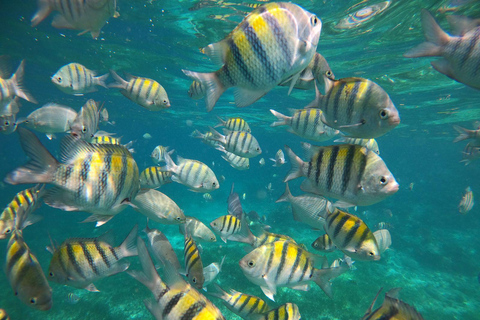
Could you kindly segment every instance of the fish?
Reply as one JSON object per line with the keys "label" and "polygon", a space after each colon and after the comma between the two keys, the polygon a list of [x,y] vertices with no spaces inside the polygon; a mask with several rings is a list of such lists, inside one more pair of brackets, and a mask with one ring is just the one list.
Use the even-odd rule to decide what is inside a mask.
{"label": "fish", "polygon": [[203,268],[204,281],[203,286],[204,290],[210,284],[212,283],[221,271],[226,256],[223,256],[223,257],[220,263],[215,262]]}
{"label": "fish", "polygon": [[203,273],[203,265],[200,253],[195,241],[188,235],[187,231],[184,236],[184,256],[186,275],[189,281],[192,285],[198,289],[202,289],[205,279]]}
{"label": "fish", "polygon": [[286,303],[273,310],[269,311],[262,315],[256,315],[252,317],[252,320],[301,320],[301,315],[299,309],[297,305],[293,303]]}
{"label": "fish", "polygon": [[370,139],[380,137],[393,129],[400,124],[400,118],[399,113],[386,91],[373,81],[367,79],[355,77],[345,78],[337,80],[331,80],[325,77],[325,96],[316,89],[316,99],[307,106],[322,109],[321,121],[332,128],[339,130],[349,137]]}
{"label": "fish", "polygon": [[333,207],[329,206],[326,213],[324,229],[335,246],[348,256],[358,260],[376,261],[381,259],[381,254],[375,236],[365,223],[361,219],[354,215]]}
{"label": "fish", "polygon": [[379,229],[390,229],[394,227],[389,223],[385,222],[380,222],[375,226]]}
{"label": "fish", "polygon": [[291,194],[288,183],[286,183],[286,188],[284,194],[281,195],[275,203],[283,202],[287,202],[291,203],[293,216],[295,221],[299,221],[304,223],[315,229],[323,229],[325,221],[324,217],[326,210],[329,201],[323,197],[317,195],[311,194],[306,194],[299,196],[295,197]]}
{"label": "fish", "polygon": [[10,115],[6,116],[0,116],[0,132],[7,135],[13,133],[17,129],[17,125],[18,123],[16,117],[16,115]]}
{"label": "fish", "polygon": [[185,159],[177,155],[177,164],[175,164],[168,153],[165,156],[166,165],[165,170],[172,172],[172,179],[173,181],[184,185],[190,188],[190,191],[206,193],[218,189],[220,185],[213,171],[205,164],[197,160]]}
{"label": "fish", "polygon": [[212,198],[211,194],[207,193],[205,193],[204,192],[203,197],[206,201],[212,201],[213,198]]}
{"label": "fish", "polygon": [[214,127],[216,128],[217,127],[224,126],[226,130],[233,131],[241,131],[251,133],[251,129],[247,122],[243,119],[239,117],[228,118],[227,120],[223,120],[223,119],[217,116],[218,121],[220,122]]}
{"label": "fish", "polygon": [[145,133],[142,137],[147,140],[148,140],[152,138],[151,134],[147,133]]}
{"label": "fish", "polygon": [[213,139],[213,133],[209,132],[207,132],[204,134],[199,131],[200,130],[196,130],[190,135],[193,137],[199,139],[201,139],[203,143],[211,147],[216,148],[220,146],[221,146],[221,142],[218,141]]}
{"label": "fish", "polygon": [[474,196],[471,187],[467,187],[458,207],[461,214],[465,214],[472,210],[472,209],[474,205]]}
{"label": "fish", "polygon": [[[0,71],[2,74],[0,77],[0,104],[2,105],[10,103],[16,96],[25,100],[33,103],[37,103],[34,97],[24,88],[23,83],[25,60],[22,60],[19,66],[15,72],[10,78],[6,79],[3,78],[3,74],[7,74],[3,68],[1,68]],[[0,59],[3,59],[1,55]]]}
{"label": "fish", "polygon": [[103,108],[100,113],[100,121],[103,123],[107,123],[113,125],[114,125],[114,122],[109,122],[109,116],[107,108]]}
{"label": "fish", "polygon": [[463,151],[462,152],[462,160],[459,162],[463,162],[466,164],[464,165],[468,165],[472,162],[480,158],[480,144],[474,141],[470,141],[465,147]]}
{"label": "fish", "polygon": [[70,132],[73,137],[82,139],[90,143],[98,129],[100,114],[97,103],[93,99],[89,99],[85,104],[77,115],[70,127]]}
{"label": "fish", "polygon": [[0,320],[10,320],[10,318],[6,311],[4,309],[0,309]]}
{"label": "fish", "polygon": [[380,254],[382,254],[391,246],[392,242],[390,232],[386,229],[382,229],[375,231],[373,234],[376,240],[379,250]]}
{"label": "fish", "polygon": [[429,11],[422,9],[421,14],[422,25],[426,41],[409,50],[402,55],[407,58],[424,57],[443,57],[430,63],[435,70],[456,81],[476,89],[480,89],[480,77],[477,73],[480,62],[480,49],[477,44],[480,38],[480,27],[469,18],[460,16],[447,16],[447,20],[454,29],[456,35],[449,35],[442,29]]}
{"label": "fish", "polygon": [[274,190],[272,186],[272,185],[271,181],[265,188],[270,192],[272,192]]}
{"label": "fish", "polygon": [[214,129],[210,127],[210,131],[211,131],[213,135],[212,139],[220,142],[222,144],[216,148],[221,151],[225,150],[234,154],[241,157],[250,158],[254,157],[262,153],[261,149],[258,142],[254,136],[247,132],[239,131],[231,131],[224,129],[224,135],[221,134]]}
{"label": "fish", "polygon": [[205,95],[205,87],[200,82],[193,80],[189,88],[188,93],[189,97],[195,100],[202,99]]}
{"label": "fish", "polygon": [[474,140],[477,145],[480,145],[480,128],[479,128],[472,130],[467,129],[456,125],[452,127],[460,134],[453,140],[454,144],[456,142],[465,140],[470,139]]}
{"label": "fish", "polygon": [[339,143],[350,144],[354,144],[362,146],[374,152],[379,155],[380,155],[380,153],[377,141],[374,139],[365,139],[357,138],[343,137],[338,139],[334,140],[334,142]]}
{"label": "fish", "polygon": [[234,168],[238,170],[248,170],[250,167],[250,163],[249,158],[242,157],[235,154],[222,149],[223,154],[222,157],[225,160]]}
{"label": "fish", "polygon": [[219,309],[204,296],[192,286],[184,281],[178,274],[176,270],[167,262],[164,269],[164,281],[158,274],[153,263],[143,240],[139,237],[137,241],[139,256],[142,267],[142,271],[132,270],[126,272],[135,279],[147,287],[152,293],[155,298],[154,300],[145,300],[145,305],[155,318],[161,320],[175,320],[184,319],[199,320],[204,319],[221,320],[225,320]]}
{"label": "fish", "polygon": [[48,103],[29,114],[25,119],[21,120],[19,118],[19,122],[24,124],[28,128],[33,129],[39,132],[45,133],[49,138],[53,138],[55,133],[63,133],[69,131],[77,116],[77,112],[72,108],[62,105],[54,103]]}
{"label": "fish", "polygon": [[227,200],[227,210],[229,214],[235,216],[235,217],[240,219],[241,218],[244,211],[243,210],[240,199],[238,193],[234,192],[234,183],[232,183],[231,191]]}
{"label": "fish", "polygon": [[370,5],[362,8],[342,19],[335,25],[335,28],[340,29],[350,29],[358,27],[371,19],[375,16],[381,13],[390,6],[391,1],[385,1]]}
{"label": "fish", "polygon": [[114,17],[119,15],[116,11],[116,0],[38,0],[38,10],[32,18],[31,23],[32,27],[36,26],[44,20],[53,10],[59,13],[54,18],[52,24],[53,28],[78,30],[82,31],[77,35],[82,35],[90,31],[92,38],[96,39],[100,35],[100,31],[110,17]]}
{"label": "fish", "polygon": [[[65,93],[75,95],[84,95],[85,93],[89,93],[97,91],[96,86],[101,86],[107,89],[106,83],[109,73],[101,76],[97,76],[96,72],[88,69],[84,66],[78,63],[70,63],[64,66],[63,66],[52,76],[51,80],[56,87]],[[62,0],[67,1],[69,0]]]}
{"label": "fish", "polygon": [[246,320],[252,319],[252,316],[264,314],[272,309],[264,300],[256,296],[251,295],[247,294],[231,289],[227,292],[221,288],[218,284],[214,284],[214,290],[208,290],[209,294],[218,298],[222,300],[223,304],[230,310],[234,313]]}
{"label": "fish", "polygon": [[121,211],[137,195],[139,188],[139,178],[137,165],[131,154],[125,147],[116,145],[94,145],[71,136],[65,137],[62,142],[61,153],[62,162],[58,162],[41,143],[31,131],[20,127],[18,131],[22,148],[31,160],[26,165],[19,167],[7,175],[4,181],[10,184],[39,183],[53,184],[55,186],[48,190],[43,198],[46,204],[52,207],[68,211],[85,211],[93,214],[84,222],[97,221],[97,226],[104,224]]}
{"label": "fish", "polygon": [[329,297],[332,297],[332,292],[330,280],[337,277],[349,269],[343,266],[331,269],[327,268],[317,269],[314,265],[322,264],[326,261],[325,257],[315,255],[306,251],[297,244],[287,241],[277,241],[272,243],[263,245],[258,247],[246,255],[240,260],[239,265],[247,279],[255,284],[260,286],[265,295],[273,301],[278,287],[289,287],[298,290],[308,291],[308,286],[311,281],[315,282]]}
{"label": "fish", "polygon": [[286,116],[272,109],[269,111],[279,120],[269,125],[272,127],[287,125],[289,126],[287,131],[303,138],[320,142],[329,140],[339,133],[339,131],[332,128],[323,123],[321,119],[323,113],[320,109],[311,108],[307,109],[301,109],[297,110],[291,109],[292,116]]}
{"label": "fish", "polygon": [[337,250],[337,248],[328,235],[329,234],[325,234],[321,236],[320,236],[313,242],[311,246],[317,251],[332,252],[336,250]]}
{"label": "fish", "polygon": [[270,158],[270,160],[272,160],[274,162],[273,167],[279,167],[286,163],[285,156],[282,150],[280,148],[275,155],[275,158]]}
{"label": "fish", "polygon": [[255,237],[251,232],[249,228],[244,214],[242,214],[240,219],[233,215],[225,215],[220,217],[216,219],[210,223],[211,228],[215,231],[226,244],[227,240],[246,243],[250,244],[254,241]]}
{"label": "fish", "polygon": [[32,214],[35,210],[39,208],[41,204],[41,199],[45,193],[44,185],[37,185],[37,186],[23,190],[16,194],[13,200],[5,208],[0,216],[0,240],[11,236],[15,228],[15,221],[16,217],[26,215],[28,218],[27,223],[23,222],[23,228],[34,223],[41,218]]}
{"label": "fish", "polygon": [[265,164],[265,159],[263,158],[262,157],[259,161],[260,166],[264,166]]}
{"label": "fish", "polygon": [[376,153],[358,145],[348,144],[308,148],[308,144],[303,146],[311,155],[309,162],[305,162],[295,155],[289,146],[285,146],[292,168],[285,178],[284,182],[303,176],[308,177],[302,184],[302,190],[337,199],[336,206],[365,206],[380,202],[398,191],[400,187],[382,159]]}
{"label": "fish", "polygon": [[80,301],[80,297],[74,293],[71,293],[71,292],[67,294],[67,299],[66,299],[68,303],[73,305],[78,303]]}
{"label": "fish", "polygon": [[159,111],[170,107],[171,105],[167,93],[162,85],[156,81],[148,78],[138,77],[129,75],[126,80],[122,79],[114,70],[110,70],[112,76],[116,82],[108,85],[111,88],[121,88],[120,93],[130,100],[151,111]]}
{"label": "fish", "polygon": [[[97,131],[92,139],[91,143],[94,144],[104,144],[121,145],[121,138],[116,138],[109,135],[99,135],[102,134],[109,134],[103,131]],[[130,142],[124,145],[123,146],[128,149],[128,150],[131,154],[135,152],[134,148],[131,148],[132,144],[133,146],[134,141],[130,141]]]}
{"label": "fish", "polygon": [[154,189],[141,189],[136,196],[131,202],[134,209],[146,217],[156,222],[164,224],[185,224],[186,218],[183,212],[177,204],[169,197],[161,192]]}
{"label": "fish", "polygon": [[141,188],[150,188],[155,189],[172,182],[172,172],[167,170],[163,167],[153,166],[147,168],[141,172],[139,177],[140,183]]}
{"label": "fish", "polygon": [[180,270],[181,266],[177,256],[174,251],[173,247],[167,238],[164,233],[157,229],[149,229],[149,221],[147,218],[147,224],[144,230],[147,236],[149,244],[152,250],[153,255],[156,259],[164,264],[169,263],[176,269],[174,270]]}
{"label": "fish", "polygon": [[282,2],[272,2],[255,9],[223,40],[209,45],[202,50],[217,65],[222,66],[218,71],[210,73],[200,73],[186,70],[182,70],[186,76],[202,84],[205,88],[205,99],[207,111],[211,111],[219,98],[225,90],[231,87],[235,87],[235,102],[237,107],[245,107],[252,104],[262,97],[277,85],[291,77],[289,94],[299,77],[302,70],[307,67],[316,51],[322,27],[322,22],[318,17],[295,4]]}
{"label": "fish", "polygon": [[194,241],[199,242],[215,242],[216,238],[215,234],[201,221],[193,217],[187,216],[186,219],[185,225],[180,225],[179,228],[180,233],[184,235],[188,233],[192,237]]}
{"label": "fish", "polygon": [[392,289],[386,293],[384,301],[380,307],[376,310],[372,311],[376,301],[383,288],[381,288],[377,294],[369,308],[366,312],[362,319],[363,320],[373,320],[378,319],[393,320],[398,319],[419,320],[423,320],[422,316],[415,308],[400,300],[394,297],[398,292],[401,288],[396,288]]}
{"label": "fish", "polygon": [[174,151],[174,150],[169,151],[169,147],[166,147],[159,145],[152,151],[151,156],[151,157],[154,163],[157,164],[161,162],[165,162],[165,153],[167,153],[168,152],[170,156]]}
{"label": "fish", "polygon": [[[5,116],[12,116],[17,114],[20,110],[20,106],[19,97],[15,95],[12,99],[8,99],[4,102],[0,102],[0,116],[4,117]],[[1,65],[0,66],[0,79],[1,77],[2,69]],[[1,55],[0,57],[0,64],[1,64]]]}
{"label": "fish", "polygon": [[101,236],[94,238],[71,238],[67,239],[58,247],[53,247],[49,248],[53,255],[50,262],[48,273],[48,280],[64,285],[85,289],[92,292],[99,292],[93,283],[98,280],[124,271],[128,269],[130,262],[122,260],[123,258],[138,255],[136,244],[138,225],[135,225],[120,246],[116,247],[112,246],[113,234],[108,232]]}

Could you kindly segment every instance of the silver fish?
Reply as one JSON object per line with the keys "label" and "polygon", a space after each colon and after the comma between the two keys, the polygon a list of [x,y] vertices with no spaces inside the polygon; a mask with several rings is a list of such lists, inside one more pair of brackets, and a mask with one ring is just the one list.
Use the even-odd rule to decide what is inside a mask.
{"label": "silver fish", "polygon": [[224,135],[221,134],[214,129],[210,127],[210,131],[212,132],[213,136],[213,140],[219,141],[222,145],[217,147],[217,150],[223,151],[224,150],[235,154],[240,157],[251,158],[263,153],[256,138],[251,134],[247,132],[241,131],[231,131],[224,129]]}
{"label": "silver fish", "polygon": [[196,131],[192,132],[191,136],[198,139],[201,139],[203,143],[211,147],[216,148],[222,145],[221,142],[213,139],[213,133],[211,132],[207,132],[204,134],[199,131],[200,130],[194,130]]}
{"label": "silver fish", "polygon": [[206,287],[213,282],[220,272],[221,272],[224,261],[226,256],[223,256],[223,257],[220,263],[215,262],[203,268],[204,281],[203,285],[204,289]]}
{"label": "silver fish", "polygon": [[334,142],[344,143],[351,144],[356,144],[362,146],[363,146],[379,155],[380,155],[380,153],[377,141],[374,139],[365,139],[357,138],[343,137],[338,139],[334,140]]}
{"label": "silver fish", "polygon": [[179,228],[180,233],[184,235],[187,233],[197,242],[216,242],[216,237],[214,233],[202,222],[195,218],[187,216],[186,219],[185,225],[180,225]]}
{"label": "silver fish", "polygon": [[157,229],[150,229],[148,225],[148,219],[147,224],[144,231],[147,235],[148,241],[152,249],[153,256],[160,262],[164,264],[168,261],[176,270],[180,270],[181,266],[177,256],[175,253],[171,244],[167,238],[162,232]]}
{"label": "silver fish", "polygon": [[227,208],[228,213],[235,216],[240,219],[243,213],[243,209],[241,203],[238,193],[234,192],[234,183],[232,183],[231,191],[230,193],[227,201],[228,205],[228,210]]}
{"label": "silver fish", "polygon": [[77,116],[77,112],[72,108],[54,103],[48,103],[40,108],[36,109],[25,118],[22,123],[29,128],[46,134],[51,138],[56,133],[62,133],[68,131],[73,123]]}
{"label": "silver fish", "polygon": [[240,157],[233,153],[229,152],[225,150],[222,150],[224,154],[223,153],[222,158],[228,162],[232,167],[238,170],[248,170],[250,167],[249,158]]}
{"label": "silver fish", "polygon": [[183,224],[186,220],[184,213],[173,200],[161,192],[154,189],[141,189],[135,198],[131,200],[134,209],[153,221],[164,224]]}
{"label": "silver fish", "polygon": [[8,134],[6,135],[13,133],[17,129],[17,125],[18,123],[16,117],[16,115],[3,115],[5,116],[0,116],[0,132],[3,134]]}
{"label": "silver fish", "polygon": [[474,204],[474,196],[471,187],[467,187],[458,207],[459,207],[459,211],[461,214],[465,214],[469,212],[473,208]]}
{"label": "silver fish", "polygon": [[[23,59],[19,66],[13,75],[9,79],[4,79],[3,76],[6,73],[4,69],[0,70],[1,75],[0,78],[0,105],[8,104],[16,96],[23,99],[33,103],[37,103],[35,99],[23,87],[23,81],[25,61]],[[0,59],[5,59],[4,56],[0,56]]]}
{"label": "silver fish", "polygon": [[275,158],[269,158],[274,162],[273,166],[275,167],[279,167],[286,163],[285,156],[282,150],[280,148],[275,155]]}

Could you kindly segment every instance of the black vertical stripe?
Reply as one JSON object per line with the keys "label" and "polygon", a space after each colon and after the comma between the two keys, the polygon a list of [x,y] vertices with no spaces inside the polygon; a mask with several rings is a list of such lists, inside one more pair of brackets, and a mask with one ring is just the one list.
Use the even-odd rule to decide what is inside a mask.
{"label": "black vertical stripe", "polygon": [[109,249],[111,253],[115,259],[116,260],[118,261],[120,258],[117,253],[115,248],[114,248],[110,246],[108,246]]}
{"label": "black vertical stripe", "polygon": [[293,126],[294,124],[294,128],[297,132],[299,129],[299,128],[301,117],[302,111],[296,111],[293,116],[290,120]]}
{"label": "black vertical stripe", "polygon": [[290,35],[285,35],[283,26],[279,24],[278,20],[273,16],[265,10],[263,17],[269,26],[273,33],[275,37],[277,44],[280,48],[285,62],[289,63],[293,62],[292,52],[287,39]]}
{"label": "black vertical stripe", "polygon": [[79,243],[82,249],[84,255],[89,265],[93,272],[97,275],[99,275],[99,272],[94,262],[94,260],[87,247],[86,246],[85,242],[81,241]]}
{"label": "black vertical stripe", "polygon": [[290,283],[293,278],[293,277],[295,274],[295,272],[299,265],[301,258],[301,257],[303,253],[303,249],[299,248],[298,247],[298,251],[293,265],[287,283]]}
{"label": "black vertical stripe", "polygon": [[311,111],[309,110],[307,110],[303,112],[307,113],[306,114],[304,119],[303,130],[302,129],[303,133],[304,135],[308,127]]}
{"label": "black vertical stripe", "polygon": [[70,265],[72,265],[77,274],[81,277],[85,279],[86,279],[85,275],[83,271],[77,261],[75,255],[73,248],[71,243],[67,243],[66,246],[67,254],[69,259]]}
{"label": "black vertical stripe", "polygon": [[331,150],[330,158],[329,160],[327,172],[327,190],[330,191],[332,187],[334,178],[335,169],[335,165],[337,161],[338,151],[339,153],[339,146],[333,146]]}
{"label": "black vertical stripe", "polygon": [[247,297],[242,304],[238,309],[239,310],[237,310],[240,314],[245,307],[246,305],[247,307],[248,303],[252,298],[251,296],[247,296]]}
{"label": "black vertical stripe", "polygon": [[160,291],[158,295],[156,297],[156,301],[159,302],[168,291],[169,293],[169,289],[168,288],[164,288],[164,289]]}
{"label": "black vertical stripe", "polygon": [[226,231],[229,232],[230,232],[231,225],[233,220],[233,216],[229,215],[227,216],[228,218],[227,217],[228,223],[228,225]]}
{"label": "black vertical stripe", "polygon": [[328,215],[326,221],[327,219],[327,223],[329,229],[330,228],[335,219],[340,215],[341,211],[337,209],[334,213]]}
{"label": "black vertical stripe", "polygon": [[255,80],[253,76],[250,73],[241,53],[239,48],[238,47],[232,39],[229,39],[228,41],[233,57],[234,60],[242,75],[247,82],[252,85],[255,86]]}
{"label": "black vertical stripe", "polygon": [[[345,237],[342,248],[343,247],[344,249],[351,241],[355,235],[358,229],[361,225],[361,221],[358,219],[357,218],[353,227],[349,230],[348,231]],[[362,243],[357,243],[360,244]],[[355,247],[357,247],[356,245]]]}
{"label": "black vertical stripe", "polygon": [[225,218],[223,219],[222,220],[222,228],[221,226],[220,231],[223,231],[226,223],[227,218],[228,220],[228,215],[223,217]]}
{"label": "black vertical stripe", "polygon": [[349,145],[348,148],[346,158],[343,169],[342,177],[341,194],[344,195],[348,186],[348,183],[350,179],[351,168],[352,168],[356,149],[357,149],[355,145]]}
{"label": "black vertical stripe", "polygon": [[260,305],[261,300],[257,298],[255,298],[255,300],[253,304],[249,309],[247,313],[247,315],[249,315],[253,313],[254,312],[258,312],[257,310],[259,303]]}
{"label": "black vertical stripe", "polygon": [[[248,136],[249,137],[247,133],[243,132],[242,133],[242,138],[241,145],[240,149],[242,153],[247,153],[249,149],[249,145],[251,144],[252,139],[249,140],[250,142],[246,149],[245,146],[245,145],[247,141]],[[240,137],[240,133],[239,131],[239,135]]]}
{"label": "black vertical stripe", "polygon": [[268,55],[263,47],[263,43],[258,37],[255,31],[252,27],[248,22],[248,20],[244,20],[244,24],[241,25],[248,42],[249,43],[261,65],[264,66],[264,71],[270,79],[272,81],[276,81],[276,66],[271,64]]}
{"label": "black vertical stripe", "polygon": [[360,123],[365,120],[365,115],[368,111],[371,105],[370,100],[372,97],[373,86],[378,86],[372,82],[367,80],[367,89],[364,95],[363,101],[362,103],[361,110],[358,115],[358,118],[354,119],[354,121],[358,121],[358,123]]}
{"label": "black vertical stripe", "polygon": [[352,119],[356,98],[357,98],[359,89],[362,82],[360,81],[355,81],[355,83],[352,90],[349,94],[347,98],[346,114],[347,118],[346,119],[346,123],[350,124],[352,123]]}
{"label": "black vertical stripe", "polygon": [[478,28],[477,28],[474,34],[470,39],[468,46],[465,52],[461,58],[460,61],[460,68],[463,68],[464,65],[469,58],[478,41],[480,37],[479,33],[480,31],[480,29]]}
{"label": "black vertical stripe", "polygon": [[340,106],[340,98],[347,84],[345,83],[347,82],[342,81],[335,95],[333,102],[333,118],[334,120],[338,120],[338,113]]}
{"label": "black vertical stripe", "polygon": [[237,307],[234,305],[236,305],[243,295],[244,294],[238,293],[238,295],[236,299],[232,302],[228,302],[234,307]]}
{"label": "black vertical stripe", "polygon": [[[357,177],[357,181],[355,181],[356,185],[360,186],[361,187],[360,183],[361,183],[366,167],[367,163],[367,159],[368,151],[367,154],[362,154],[362,155],[360,159],[360,163]],[[354,190],[357,192],[360,190],[357,188]]]}
{"label": "black vertical stripe", "polygon": [[179,320],[190,320],[197,316],[206,305],[206,303],[202,301],[197,301],[188,308]]}
{"label": "black vertical stripe", "polygon": [[337,238],[338,235],[342,229],[342,228],[344,225],[349,219],[350,218],[349,215],[344,213],[344,215],[343,215],[335,226],[332,238],[334,239]]}
{"label": "black vertical stripe", "polygon": [[273,313],[274,311],[274,314],[273,319],[276,320],[282,320],[284,319],[280,319],[279,313],[279,309],[282,307],[277,307],[279,308],[274,309]]}
{"label": "black vertical stripe", "polygon": [[103,249],[103,248],[100,243],[96,240],[94,240],[94,243],[95,247],[99,253],[106,266],[109,268],[111,267],[111,264],[106,253]]}
{"label": "black vertical stripe", "polygon": [[285,266],[285,262],[288,248],[289,246],[289,242],[287,241],[283,241],[285,242],[281,242],[282,248],[280,260],[275,277],[275,282],[277,282],[279,277],[283,270]]}
{"label": "black vertical stripe", "polygon": [[319,180],[321,172],[321,168],[323,159],[324,150],[323,148],[317,153],[316,166],[315,178],[316,186],[320,185],[319,184]]}
{"label": "black vertical stripe", "polygon": [[267,261],[267,266],[265,274],[268,274],[272,266],[275,250],[273,245],[270,245],[270,253],[269,257]]}
{"label": "black vertical stripe", "polygon": [[371,232],[368,228],[365,228],[362,234],[359,239],[358,244],[360,245],[364,242]]}
{"label": "black vertical stripe", "polygon": [[[23,255],[27,252],[28,255],[27,249],[24,245],[20,245],[20,244],[17,239],[15,242],[19,247],[19,248],[11,258],[7,261],[6,270],[6,271],[9,275],[13,267]],[[9,250],[11,248],[10,246]],[[7,252],[9,251],[8,249]]]}
{"label": "black vertical stripe", "polygon": [[182,291],[174,296],[172,298],[167,304],[163,310],[162,315],[163,317],[161,318],[166,318],[166,317],[178,303],[181,298],[185,295],[185,292]]}

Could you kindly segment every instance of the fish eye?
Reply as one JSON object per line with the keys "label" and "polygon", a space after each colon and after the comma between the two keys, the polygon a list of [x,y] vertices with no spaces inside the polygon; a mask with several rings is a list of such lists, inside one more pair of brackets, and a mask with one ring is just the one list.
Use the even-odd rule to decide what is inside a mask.
{"label": "fish eye", "polygon": [[181,221],[181,217],[177,217],[176,219],[177,221]]}
{"label": "fish eye", "polygon": [[193,279],[192,277],[192,282],[195,283],[197,283],[197,280],[195,276]]}
{"label": "fish eye", "polygon": [[167,100],[163,100],[163,103],[166,104],[167,104]]}
{"label": "fish eye", "polygon": [[380,182],[382,185],[386,184],[387,180],[388,179],[384,176],[383,175],[380,179]]}
{"label": "fish eye", "polygon": [[7,120],[5,120],[4,124],[5,126],[9,126],[10,124],[11,123]]}
{"label": "fish eye", "polygon": [[31,304],[36,304],[37,302],[37,298],[33,297],[35,298],[31,298],[30,301]]}
{"label": "fish eye", "polygon": [[49,276],[53,277],[54,275],[54,273],[53,272],[49,272]]}
{"label": "fish eye", "polygon": [[325,74],[326,74],[326,76],[330,78],[332,75],[332,71],[331,70],[327,70]]}
{"label": "fish eye", "polygon": [[6,230],[5,229],[5,234],[10,234],[12,230],[10,228]]}
{"label": "fish eye", "polygon": [[87,130],[88,129],[84,126],[82,126],[82,131],[84,134]]}
{"label": "fish eye", "polygon": [[312,26],[316,26],[318,22],[318,18],[316,16],[312,16],[310,20]]}
{"label": "fish eye", "polygon": [[258,147],[257,146],[256,151],[260,151],[260,148]]}
{"label": "fish eye", "polygon": [[62,78],[60,77],[57,78],[58,83],[62,83]]}
{"label": "fish eye", "polygon": [[213,237],[209,238],[213,241],[215,241],[215,238]]}
{"label": "fish eye", "polygon": [[385,119],[388,118],[388,114],[386,110],[384,109],[382,109],[379,114],[381,119]]}
{"label": "fish eye", "polygon": [[316,247],[314,248],[318,247],[318,243],[314,242],[313,245],[313,247]]}
{"label": "fish eye", "polygon": [[248,262],[248,266],[250,267],[254,267],[255,266],[255,262],[252,260]]}
{"label": "fish eye", "polygon": [[371,256],[374,256],[374,253],[372,252],[367,253]]}

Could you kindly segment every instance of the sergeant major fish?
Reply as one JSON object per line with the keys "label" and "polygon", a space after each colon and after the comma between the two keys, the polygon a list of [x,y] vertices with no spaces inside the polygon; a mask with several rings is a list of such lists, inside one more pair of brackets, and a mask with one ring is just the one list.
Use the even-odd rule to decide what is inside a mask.
{"label": "sergeant major fish", "polygon": [[17,129],[17,125],[18,123],[16,119],[16,115],[3,115],[5,116],[0,116],[0,132],[7,135],[13,133]]}
{"label": "sergeant major fish", "polygon": [[227,244],[227,240],[240,242],[247,243],[251,244],[255,237],[251,232],[246,221],[245,214],[242,214],[240,219],[233,215],[225,215],[218,218],[211,222],[210,225],[215,232],[220,235],[221,239]]}
{"label": "sergeant major fish", "polygon": [[220,146],[221,146],[221,142],[216,140],[214,140],[213,136],[214,136],[212,132],[207,132],[204,134],[199,131],[200,130],[194,130],[196,131],[192,132],[191,136],[198,139],[201,139],[203,143],[211,147],[216,148]]}
{"label": "sergeant major fish", "polygon": [[336,250],[337,248],[328,235],[329,234],[325,234],[321,236],[320,236],[313,242],[311,246],[316,250],[319,251],[332,252]]}
{"label": "sergeant major fish", "polygon": [[252,317],[253,320],[301,320],[301,315],[299,309],[297,305],[293,303],[287,303],[276,308],[261,315]]}
{"label": "sergeant major fish", "polygon": [[243,210],[240,199],[238,193],[234,192],[234,183],[232,183],[231,191],[227,200],[227,210],[230,215],[233,215],[237,217],[237,218],[241,218],[242,214],[243,214]]}
{"label": "sergeant major fish", "polygon": [[398,319],[419,320],[423,320],[422,316],[415,308],[400,300],[395,297],[400,289],[401,288],[396,288],[392,289],[386,293],[384,301],[380,307],[376,310],[372,311],[376,301],[383,288],[381,288],[377,294],[369,308],[366,312],[362,319],[363,320],[394,320]]}
{"label": "sergeant major fish", "polygon": [[166,147],[159,145],[152,151],[151,156],[151,157],[154,163],[157,164],[161,162],[165,162],[165,153],[168,153],[170,156],[174,151],[175,150],[170,150],[169,152],[169,147]]}
{"label": "sergeant major fish", "polygon": [[77,95],[81,95],[92,92],[97,91],[96,86],[100,86],[107,88],[105,82],[108,77],[108,74],[97,77],[95,72],[78,63],[71,63],[62,67],[52,76],[51,80],[58,89],[68,94]]}
{"label": "sergeant major fish", "polygon": [[202,222],[196,218],[187,216],[186,221],[184,227],[183,225],[179,226],[180,233],[184,235],[188,233],[192,237],[194,241],[199,242],[216,242],[216,237],[214,233]]}
{"label": "sergeant major fish", "polygon": [[219,120],[219,124],[216,125],[215,128],[217,127],[224,126],[227,130],[232,131],[242,131],[246,132],[251,133],[251,129],[247,122],[243,119],[239,117],[228,118],[227,120],[224,120],[217,116],[218,120]]}
{"label": "sergeant major fish", "polygon": [[203,98],[205,94],[205,89],[203,85],[199,82],[194,80],[191,84],[188,91],[188,96],[189,94],[190,98],[197,100]]}
{"label": "sergeant major fish", "polygon": [[222,158],[228,162],[232,167],[238,170],[248,170],[250,167],[249,158],[242,157],[230,152],[226,151],[227,150],[222,150],[224,154],[223,153]]}
{"label": "sergeant major fish", "polygon": [[82,139],[90,143],[98,129],[100,113],[97,104],[93,99],[89,99],[81,109],[77,116],[73,122],[70,127],[70,132],[73,137]]}
{"label": "sergeant major fish", "polygon": [[199,250],[195,242],[188,234],[188,232],[185,232],[184,241],[184,255],[186,275],[189,281],[192,285],[198,289],[202,289],[205,279],[203,273],[203,265]]}
{"label": "sergeant major fish", "polygon": [[467,187],[463,196],[458,207],[461,214],[465,214],[469,212],[473,208],[474,204],[474,198],[473,193],[471,187]]}
{"label": "sergeant major fish", "polygon": [[150,188],[155,189],[172,182],[172,172],[166,170],[165,171],[163,167],[153,166],[147,168],[140,173],[140,184],[141,188]]}
{"label": "sergeant major fish", "polygon": [[224,66],[212,73],[201,73],[183,70],[185,74],[193,80],[200,82],[205,88],[205,98],[207,111],[211,111],[219,98],[225,90],[231,87],[236,87],[235,100],[237,107],[245,107],[255,102],[280,83],[291,77],[290,90],[295,84],[301,72],[310,62],[316,50],[320,35],[322,24],[319,18],[295,4],[282,2],[272,2],[255,9],[223,40],[217,43],[211,44],[204,49],[204,53],[212,59],[215,64]]}
{"label": "sergeant major fish", "polygon": [[273,166],[275,167],[279,167],[286,163],[285,156],[282,150],[280,148],[275,155],[275,158],[269,158],[274,162]]}
{"label": "sergeant major fish", "polygon": [[221,145],[216,148],[221,151],[224,150],[235,154],[240,157],[251,158],[263,153],[255,137],[248,132],[238,131],[231,131],[224,129],[224,135],[220,134],[215,129],[211,128],[210,129],[213,135],[212,139],[220,142]]}

